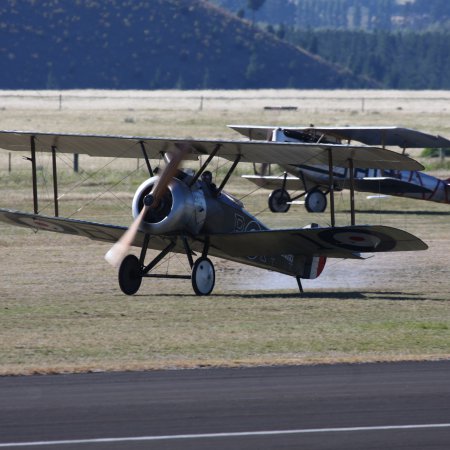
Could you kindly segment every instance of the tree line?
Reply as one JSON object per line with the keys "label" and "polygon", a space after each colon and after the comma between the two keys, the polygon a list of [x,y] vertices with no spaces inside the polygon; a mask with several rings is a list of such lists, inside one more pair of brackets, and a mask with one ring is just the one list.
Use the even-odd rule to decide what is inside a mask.
{"label": "tree line", "polygon": [[387,0],[245,0],[209,0],[243,17],[273,26],[281,25],[289,27],[313,29],[319,28],[334,29],[394,30],[418,30],[450,28],[450,2],[446,0],[413,0],[409,1]]}
{"label": "tree line", "polygon": [[406,32],[388,32],[381,30],[372,32],[337,30],[290,30],[286,37],[292,42],[325,59],[339,64],[347,68],[353,73],[378,81],[384,88],[395,89],[450,89],[450,31],[431,31],[420,33]]}

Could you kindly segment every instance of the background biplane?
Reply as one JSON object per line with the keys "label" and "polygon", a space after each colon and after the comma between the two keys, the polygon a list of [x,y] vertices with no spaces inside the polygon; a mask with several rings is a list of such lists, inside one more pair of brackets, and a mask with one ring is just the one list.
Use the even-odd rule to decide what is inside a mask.
{"label": "background biplane", "polygon": [[[231,128],[250,139],[283,142],[330,143],[339,144],[354,141],[368,145],[385,146],[397,146],[403,149],[403,155],[407,148],[450,148],[450,141],[440,136],[435,136],[415,130],[397,127],[288,127],[270,126],[230,125]],[[274,212],[287,212],[293,202],[304,196],[304,206],[308,212],[324,212],[327,206],[327,197],[329,184],[328,167],[308,162],[296,165],[279,164],[285,173],[277,176],[269,174],[270,168],[267,164],[255,170],[255,175],[244,175],[245,178],[263,188],[272,189],[268,202],[270,210]],[[443,180],[419,171],[360,167],[355,165],[352,176],[355,190],[382,195],[392,195],[450,204],[450,187],[449,180]],[[341,167],[336,164],[333,168],[333,178],[334,190],[348,189],[350,185],[350,175],[348,167]],[[292,199],[287,191],[302,191]]]}
{"label": "background biplane", "polygon": [[[352,170],[354,167],[405,170],[419,170],[423,167],[415,160],[384,148],[323,143],[309,143],[175,139],[143,137],[63,134],[11,131],[1,131],[0,136],[0,149],[31,153],[34,214],[8,209],[0,209],[0,220],[18,226],[83,236],[96,240],[116,243],[106,255],[108,261],[119,268],[119,285],[124,293],[131,295],[137,292],[144,277],[184,278],[191,279],[194,291],[199,295],[209,295],[213,289],[215,281],[215,271],[209,255],[291,275],[297,279],[300,291],[302,278],[313,279],[321,274],[327,258],[345,258],[364,259],[361,253],[425,250],[428,246],[418,238],[400,229],[379,225],[355,225],[354,195],[350,196],[351,226],[335,226],[332,174],[333,164]],[[57,179],[56,156],[58,152],[118,158],[145,158],[149,176],[137,189],[132,204],[133,224],[128,228],[116,225],[58,217],[58,195],[54,190],[55,216],[39,215],[38,193],[36,179],[36,155],[37,151],[52,152],[53,181]],[[331,227],[322,227],[312,224],[303,228],[287,229],[270,229],[244,209],[242,203],[223,190],[237,165],[242,162],[265,164],[299,165],[307,162],[311,164],[329,164]],[[191,267],[191,275],[182,275],[152,273],[157,264],[171,252],[185,254]],[[214,157],[220,157],[232,162],[231,166],[218,187],[212,184],[207,169]],[[196,172],[180,169],[179,165],[185,159],[195,160],[204,155],[206,159]],[[155,176],[150,161],[165,156],[167,163],[162,173]],[[148,248],[159,252],[149,263],[145,263]],[[141,248],[139,257],[128,253],[130,245]],[[354,194],[353,183],[349,188]]]}

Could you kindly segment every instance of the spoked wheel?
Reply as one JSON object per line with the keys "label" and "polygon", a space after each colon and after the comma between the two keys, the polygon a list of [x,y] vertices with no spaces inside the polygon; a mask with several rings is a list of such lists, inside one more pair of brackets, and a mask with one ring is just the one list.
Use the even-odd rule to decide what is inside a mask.
{"label": "spoked wheel", "polygon": [[211,261],[207,258],[202,257],[196,260],[192,268],[192,285],[194,290],[197,295],[209,295],[212,291],[214,287],[215,281],[215,272],[214,267]]}
{"label": "spoked wheel", "polygon": [[327,206],[327,199],[325,194],[318,188],[314,188],[306,194],[305,199],[305,207],[308,212],[313,212],[317,213],[324,212]]}
{"label": "spoked wheel", "polygon": [[138,258],[134,255],[127,255],[123,260],[119,268],[118,277],[120,287],[123,293],[128,295],[132,295],[136,293],[139,289],[142,281],[141,266]]}
{"label": "spoked wheel", "polygon": [[275,189],[269,196],[268,202],[269,208],[272,212],[277,213],[283,213],[287,212],[290,208],[290,204],[287,203],[291,201],[291,198],[289,194],[286,190],[282,189]]}

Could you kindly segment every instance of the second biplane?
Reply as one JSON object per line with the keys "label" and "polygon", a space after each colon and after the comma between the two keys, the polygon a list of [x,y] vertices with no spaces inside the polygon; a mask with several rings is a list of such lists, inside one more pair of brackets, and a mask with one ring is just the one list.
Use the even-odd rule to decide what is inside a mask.
{"label": "second biplane", "polygon": [[[346,141],[349,145],[352,141],[368,145],[400,147],[404,155],[407,148],[450,148],[450,141],[442,136],[437,136],[406,128],[392,126],[376,127],[319,127],[315,126],[301,127],[259,126],[247,125],[229,125],[233,129],[251,139],[281,142],[330,143],[340,144]],[[391,168],[386,169],[354,166],[351,174],[348,167],[341,167],[336,164],[333,168],[333,180],[334,190],[349,189],[352,176],[354,189],[361,192],[368,192],[378,195],[399,196],[442,203],[450,203],[450,180],[443,180],[417,170],[402,170]],[[308,212],[324,212],[327,206],[327,195],[329,191],[328,166],[306,162],[298,165],[280,165],[284,173],[277,176],[269,174],[269,165],[263,165],[257,174],[243,176],[260,187],[272,190],[268,202],[270,210],[277,213],[288,211],[291,204],[299,199],[304,197],[304,206]],[[288,191],[301,191],[299,195],[292,197]]]}
{"label": "second biplane", "polygon": [[[115,243],[106,256],[107,261],[118,267],[119,288],[126,294],[131,295],[137,292],[146,277],[182,278],[191,279],[195,294],[207,295],[212,292],[215,282],[215,271],[210,256],[217,257],[290,275],[296,278],[301,292],[301,279],[317,278],[323,270],[327,258],[344,258],[363,259],[363,253],[423,250],[428,246],[417,237],[403,230],[380,225],[355,225],[354,195],[350,195],[351,211],[351,226],[336,226],[333,199],[332,169],[334,164],[348,168],[359,167],[406,170],[420,170],[423,166],[408,157],[383,148],[323,143],[308,143],[175,139],[144,137],[88,135],[13,131],[1,131],[0,136],[0,149],[30,153],[32,170],[34,213],[23,212],[12,209],[0,209],[0,220],[18,226],[82,236],[96,240]],[[58,217],[58,196],[56,186],[54,192],[55,216],[39,214],[38,190],[36,180],[36,152],[52,152],[53,181],[57,179],[56,156],[58,152],[118,158],[145,158],[149,176],[137,189],[132,204],[132,213],[135,219],[129,228],[117,225]],[[298,165],[307,162],[329,166],[331,214],[331,226],[321,227],[314,224],[294,229],[270,229],[245,209],[240,201],[225,192],[224,188],[237,165],[242,162],[272,164]],[[159,262],[171,252],[185,254],[191,268],[191,274],[185,275],[153,273]],[[232,162],[231,166],[218,187],[212,185],[207,168],[214,157],[221,157]],[[183,159],[197,159],[202,156],[207,159],[194,173],[178,168]],[[165,156],[167,163],[161,174],[155,175],[150,161]],[[139,257],[129,253],[130,245],[140,248]],[[157,254],[146,263],[148,250],[157,250]]]}

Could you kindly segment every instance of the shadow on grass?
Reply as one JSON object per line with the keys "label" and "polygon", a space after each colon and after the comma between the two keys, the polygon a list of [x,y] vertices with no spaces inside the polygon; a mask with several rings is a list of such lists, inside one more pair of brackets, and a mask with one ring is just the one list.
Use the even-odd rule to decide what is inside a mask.
{"label": "shadow on grass", "polygon": [[[450,216],[450,211],[440,211],[418,210],[408,210],[404,211],[394,210],[387,210],[383,209],[377,210],[361,210],[357,209],[356,213],[361,214],[373,214],[380,215],[378,214],[395,215],[414,215],[437,216]],[[343,212],[350,214],[350,209]]]}
{"label": "shadow on grass", "polygon": [[377,300],[400,301],[424,301],[429,299],[420,294],[397,292],[357,291],[306,291],[303,293],[281,293],[273,292],[257,293],[225,294],[223,295],[217,294],[218,297],[236,297],[262,299],[276,298],[283,299],[296,299],[300,300],[305,299],[326,299],[349,300]]}
{"label": "shadow on grass", "polygon": [[[295,292],[288,293],[272,291],[273,292],[260,292],[224,293],[212,294],[203,298],[216,298],[214,299],[227,298],[258,299],[296,299],[300,301],[306,299],[328,299],[351,300],[375,300],[398,301],[425,301],[430,299],[420,294],[399,292],[359,291],[306,291],[302,294]],[[158,297],[163,297],[172,298],[176,297],[189,298],[202,298],[192,294],[183,293],[175,294],[155,293],[154,295]],[[132,297],[149,297],[149,294],[137,294]]]}

